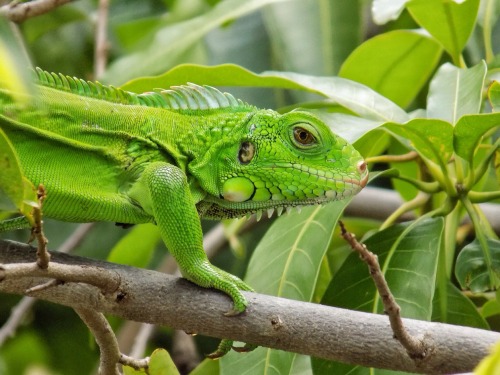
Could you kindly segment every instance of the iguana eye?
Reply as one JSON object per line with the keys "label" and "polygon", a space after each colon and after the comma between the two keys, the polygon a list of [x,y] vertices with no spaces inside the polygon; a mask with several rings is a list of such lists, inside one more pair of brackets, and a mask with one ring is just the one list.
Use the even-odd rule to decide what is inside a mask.
{"label": "iguana eye", "polygon": [[305,146],[311,145],[316,143],[316,139],[313,134],[312,134],[307,130],[299,126],[296,126],[293,130],[294,139],[299,143],[302,145],[307,145]]}
{"label": "iguana eye", "polygon": [[241,164],[247,164],[253,159],[255,152],[255,147],[253,143],[246,141],[241,143],[240,148],[238,154],[238,158]]}

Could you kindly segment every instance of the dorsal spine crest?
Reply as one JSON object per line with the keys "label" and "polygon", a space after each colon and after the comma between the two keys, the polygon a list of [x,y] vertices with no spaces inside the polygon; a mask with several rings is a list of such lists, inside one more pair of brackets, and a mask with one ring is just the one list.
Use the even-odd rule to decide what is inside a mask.
{"label": "dorsal spine crest", "polygon": [[39,68],[36,68],[35,76],[37,83],[44,86],[92,98],[109,101],[115,103],[131,105],[138,105],[182,111],[227,109],[246,110],[253,110],[254,107],[240,100],[235,98],[230,93],[224,93],[213,87],[205,85],[202,86],[191,83],[180,86],[173,86],[169,89],[159,89],[153,92],[147,92],[138,94],[122,90],[111,85],[107,86],[97,82],[92,82],[81,79],[54,73],[50,73]]}

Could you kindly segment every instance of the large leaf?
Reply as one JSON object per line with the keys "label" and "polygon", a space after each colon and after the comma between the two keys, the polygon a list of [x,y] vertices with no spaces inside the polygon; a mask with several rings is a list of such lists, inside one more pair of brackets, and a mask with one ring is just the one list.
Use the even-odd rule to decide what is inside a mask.
{"label": "large leaf", "polygon": [[464,1],[452,0],[412,0],[407,3],[407,8],[417,23],[427,30],[432,36],[438,40],[452,57],[456,65],[460,62],[460,55],[474,27],[479,6],[479,0],[468,0]]}
{"label": "large leaf", "polygon": [[[425,320],[431,320],[439,251],[443,226],[443,219],[437,218],[396,225],[388,228],[371,236],[364,242],[368,249],[376,254],[388,284],[401,309],[401,315],[404,317]],[[334,277],[323,299],[323,303],[334,306],[375,313],[383,313],[383,307],[366,265],[359,258],[358,254],[353,253],[346,260]],[[313,359],[314,374],[329,373],[339,374],[368,373],[360,367]],[[374,370],[370,373],[382,374],[382,370]],[[322,372],[325,368],[330,372]]]}
{"label": "large leaf", "polygon": [[[485,254],[478,239],[475,240],[463,248],[458,255],[455,268],[455,274],[460,284],[463,289],[469,289],[474,292],[480,292],[488,290],[492,287],[500,288],[500,241],[492,239],[487,239],[488,254],[489,262],[485,258]],[[496,281],[496,285],[491,286],[490,272],[493,273],[494,280]]]}
{"label": "large leaf", "polygon": [[337,77],[319,77],[289,72],[280,72],[272,71],[256,74],[236,65],[228,64],[210,67],[188,64],[177,67],[159,76],[142,78],[133,80],[122,86],[123,89],[135,92],[143,92],[150,91],[155,88],[183,84],[187,82],[217,86],[249,86],[294,89],[303,90],[321,95],[345,107],[363,117],[377,121],[392,121],[400,123],[410,120],[407,113],[394,103],[371,89],[356,82]]}
{"label": "large leaf", "polygon": [[[292,214],[276,220],[257,247],[250,261],[245,281],[257,291],[261,293],[304,301],[312,300],[323,257],[327,251],[333,231],[338,219],[349,200],[345,200],[322,206],[305,207],[301,214]],[[298,354],[263,348],[258,349],[243,356],[231,352],[221,360],[222,374],[262,374],[272,370],[277,371],[281,374],[290,374]]]}
{"label": "large leaf", "polygon": [[481,104],[483,86],[487,68],[485,62],[483,61],[473,67],[468,69],[460,69],[448,63],[441,66],[431,82],[429,92],[427,106],[428,117],[442,119],[455,124],[463,115],[479,113]]}
{"label": "large leaf", "polygon": [[376,36],[360,45],[347,59],[342,66],[339,76],[359,82],[368,86],[403,107],[408,106],[420,91],[434,70],[440,58],[442,49],[436,41],[420,33],[409,30],[397,30]]}
{"label": "large leaf", "polygon": [[454,129],[454,147],[456,154],[463,158],[471,163],[473,162],[474,154],[477,147],[483,136],[493,128],[500,126],[500,113],[495,113],[491,114],[485,114],[469,115],[461,117]]}
{"label": "large leaf", "polygon": [[102,78],[104,81],[119,84],[132,78],[149,74],[156,74],[172,67],[179,61],[179,57],[186,53],[210,31],[219,26],[234,19],[250,13],[268,4],[282,0],[226,0],[219,3],[207,13],[186,21],[166,26],[157,32],[154,39],[149,45],[137,52],[120,58],[111,64]]}

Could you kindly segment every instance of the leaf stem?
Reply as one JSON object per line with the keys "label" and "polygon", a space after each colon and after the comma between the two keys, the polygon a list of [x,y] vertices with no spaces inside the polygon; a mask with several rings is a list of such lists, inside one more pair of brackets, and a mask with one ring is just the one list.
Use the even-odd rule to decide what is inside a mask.
{"label": "leaf stem", "polygon": [[368,163],[375,163],[377,162],[384,163],[405,162],[414,160],[418,158],[418,153],[415,151],[411,151],[407,153],[400,155],[383,155],[370,157],[366,159],[367,164]]}
{"label": "leaf stem", "polygon": [[388,227],[394,223],[400,216],[409,211],[415,209],[424,205],[429,199],[431,195],[421,192],[419,192],[415,198],[403,204],[389,216],[381,226],[380,231]]}
{"label": "leaf stem", "polygon": [[395,178],[408,183],[412,185],[421,191],[428,194],[432,194],[437,193],[442,190],[441,186],[440,185],[437,181],[430,182],[426,182],[406,177],[402,176],[396,176],[398,177],[393,177]]}
{"label": "leaf stem", "polygon": [[472,203],[482,203],[491,201],[496,199],[500,199],[500,191],[478,192],[474,191],[470,191],[469,193],[468,191],[468,197]]}

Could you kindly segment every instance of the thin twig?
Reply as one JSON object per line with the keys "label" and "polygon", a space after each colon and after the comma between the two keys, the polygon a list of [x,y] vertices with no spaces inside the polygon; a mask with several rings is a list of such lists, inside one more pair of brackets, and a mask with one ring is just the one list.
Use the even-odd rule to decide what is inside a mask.
{"label": "thin twig", "polygon": [[124,354],[121,354],[119,359],[119,363],[133,368],[136,370],[147,369],[149,366],[150,358],[148,357],[141,359],[136,359],[128,356]]}
{"label": "thin twig", "polygon": [[108,17],[109,9],[109,0],[99,0],[99,4],[98,8],[96,26],[95,44],[94,59],[94,77],[97,81],[104,73],[107,62],[107,58],[109,46],[107,38]]}
{"label": "thin twig", "polygon": [[74,308],[75,311],[90,330],[96,341],[100,350],[100,356],[99,375],[119,375],[118,366],[121,356],[115,336],[109,324],[104,315],[91,309],[81,308]]}
{"label": "thin twig", "polygon": [[[25,295],[13,308],[9,317],[5,323],[0,329],[0,348],[5,343],[7,339],[14,336],[19,326],[28,312],[33,306],[37,299]],[[63,243],[58,249],[57,252],[69,253],[80,244],[94,225],[94,223],[88,224],[80,224],[77,228]]]}
{"label": "thin twig", "polygon": [[73,0],[37,0],[26,2],[21,2],[15,0],[6,5],[0,7],[0,15],[2,15],[9,19],[10,21],[18,23],[22,22],[29,18],[43,14],[48,12],[59,6],[63,5]]}
{"label": "thin twig", "polygon": [[339,222],[342,237],[349,243],[353,250],[357,252],[362,260],[368,265],[370,274],[381,297],[384,308],[384,312],[388,315],[390,323],[394,336],[403,346],[406,350],[409,356],[413,359],[423,359],[428,355],[429,349],[423,341],[409,334],[404,325],[400,313],[400,308],[391,292],[382,272],[378,261],[378,257],[367,249],[365,245],[358,242],[353,234],[347,231],[343,223]]}

